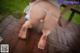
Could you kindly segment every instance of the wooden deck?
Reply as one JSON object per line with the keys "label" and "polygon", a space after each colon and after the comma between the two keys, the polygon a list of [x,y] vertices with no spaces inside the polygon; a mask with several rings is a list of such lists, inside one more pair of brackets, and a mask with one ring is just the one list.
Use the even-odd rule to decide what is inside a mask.
{"label": "wooden deck", "polygon": [[[0,36],[4,37],[3,38],[3,42],[2,40],[1,44],[9,44],[10,48],[10,49],[9,53],[47,53],[47,52],[46,48],[45,50],[41,50],[37,48],[37,44],[39,40],[40,37],[38,33],[34,33],[36,32],[30,30],[28,36],[29,34],[29,39],[27,40],[22,40],[18,38],[18,33],[20,29],[21,25],[17,19],[16,19],[12,16],[8,16],[0,25]],[[80,29],[80,27],[77,27],[77,29]],[[78,32],[79,34],[79,31]]]}
{"label": "wooden deck", "polygon": [[46,50],[41,50],[37,48],[37,44],[40,37],[39,34],[37,34],[31,31],[29,33],[29,37],[31,37],[27,40],[22,40],[18,38],[18,33],[20,29],[21,25],[20,25],[19,21],[12,16],[8,16],[0,25],[0,36],[4,37],[3,38],[3,42],[2,40],[1,44],[5,44],[3,43],[8,44],[9,44],[10,48],[10,53],[46,53]]}

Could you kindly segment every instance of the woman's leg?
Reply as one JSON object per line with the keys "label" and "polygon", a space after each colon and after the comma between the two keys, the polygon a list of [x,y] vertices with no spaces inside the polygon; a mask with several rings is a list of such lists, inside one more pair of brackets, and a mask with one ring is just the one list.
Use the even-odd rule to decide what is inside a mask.
{"label": "woman's leg", "polygon": [[26,39],[26,36],[28,28],[32,27],[31,26],[30,22],[28,21],[26,21],[21,28],[20,32],[19,33],[19,38],[24,39]]}
{"label": "woman's leg", "polygon": [[43,49],[45,48],[47,38],[50,33],[50,30],[43,30],[43,33],[40,39],[38,44],[38,48]]}

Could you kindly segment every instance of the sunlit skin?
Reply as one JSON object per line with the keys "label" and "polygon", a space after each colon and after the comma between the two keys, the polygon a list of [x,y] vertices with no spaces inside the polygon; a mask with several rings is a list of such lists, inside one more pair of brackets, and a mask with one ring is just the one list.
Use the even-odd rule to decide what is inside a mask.
{"label": "sunlit skin", "polygon": [[[59,16],[60,16],[60,12],[59,9],[58,9],[47,1],[48,0],[42,1],[41,2],[36,4],[37,5],[33,5],[32,10],[31,8],[30,19],[24,23],[20,31],[19,36],[21,39],[26,39],[27,34],[26,36],[28,28],[31,28],[41,26],[38,24],[42,23],[43,24],[42,28],[41,32],[42,30],[42,34],[38,43],[38,48],[43,49],[45,48],[47,37],[52,31],[53,30],[54,30],[57,24]],[[47,9],[47,13],[44,9],[44,8]],[[42,21],[41,22],[41,20],[42,20]]]}

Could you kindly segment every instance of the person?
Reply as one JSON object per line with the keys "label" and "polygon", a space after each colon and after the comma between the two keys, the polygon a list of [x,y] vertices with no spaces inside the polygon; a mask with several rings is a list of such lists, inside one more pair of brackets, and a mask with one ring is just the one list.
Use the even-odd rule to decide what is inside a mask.
{"label": "person", "polygon": [[32,28],[40,26],[40,24],[42,24],[42,28],[41,32],[42,30],[42,34],[38,44],[38,48],[43,49],[45,48],[46,42],[48,36],[55,28],[57,24],[59,16],[60,16],[60,10],[57,6],[56,8],[55,5],[54,5],[48,0],[35,0],[32,5],[31,8],[32,9],[28,12],[30,12],[29,15],[30,18],[26,21],[25,22],[22,27],[19,34],[19,38],[24,39],[26,39],[27,34],[26,36],[28,28]]}
{"label": "person", "polygon": [[[24,16],[23,17],[25,22],[29,20],[30,16],[30,10],[31,12],[32,3],[36,0],[30,0],[29,5],[25,7],[27,8],[24,9]],[[19,33],[19,38],[25,39],[26,37],[26,36],[22,34],[26,34],[22,32],[24,31],[20,30],[21,31],[23,31]],[[23,25],[21,29],[25,28],[23,27]],[[26,23],[22,24],[25,25],[25,24]]]}
{"label": "person", "polygon": [[[24,19],[25,21],[29,19],[30,17],[30,12],[33,1],[36,1],[34,0],[30,0],[30,2],[28,6],[26,6],[26,8],[24,10]],[[61,4],[59,1],[60,0],[50,0],[51,3],[57,7],[60,8]]]}

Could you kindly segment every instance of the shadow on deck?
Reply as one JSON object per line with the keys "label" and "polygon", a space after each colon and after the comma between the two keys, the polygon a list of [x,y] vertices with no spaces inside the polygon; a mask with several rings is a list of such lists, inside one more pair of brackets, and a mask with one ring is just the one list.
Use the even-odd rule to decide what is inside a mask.
{"label": "shadow on deck", "polygon": [[[3,42],[2,40],[1,44],[9,44],[10,48],[10,51],[8,52],[13,53],[47,53],[47,52],[46,48],[45,50],[41,50],[37,48],[37,44],[40,37],[39,34],[35,33],[35,32],[30,30],[29,33],[29,39],[27,40],[22,40],[18,38],[18,33],[20,29],[21,25],[17,19],[16,20],[13,16],[9,16],[1,23],[0,28],[0,36],[4,37],[3,38]],[[80,29],[79,27],[78,29]]]}

